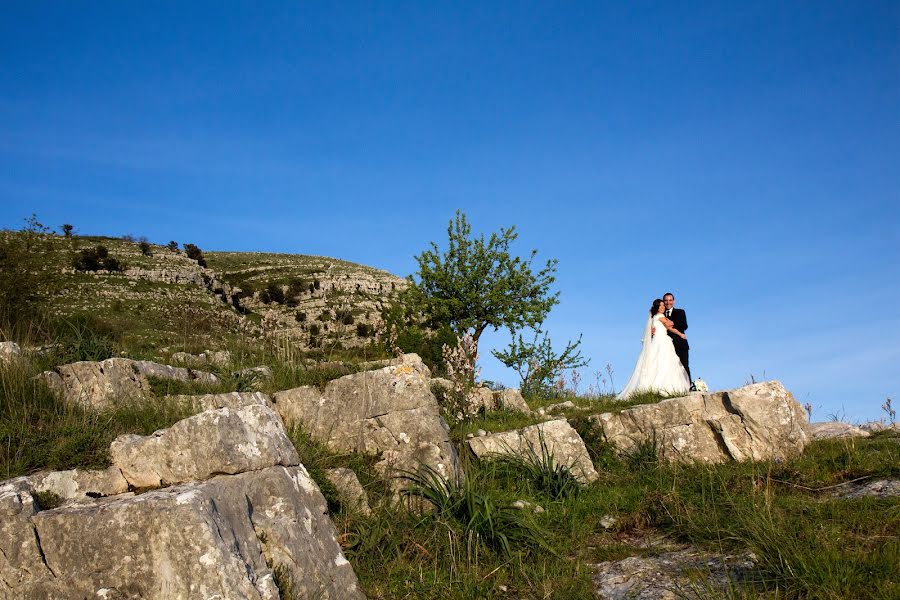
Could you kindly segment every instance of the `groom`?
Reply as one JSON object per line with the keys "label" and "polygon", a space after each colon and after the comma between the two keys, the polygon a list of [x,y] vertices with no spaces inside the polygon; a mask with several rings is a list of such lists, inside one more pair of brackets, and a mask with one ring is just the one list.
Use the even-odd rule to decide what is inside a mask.
{"label": "groom", "polygon": [[[685,334],[688,327],[685,311],[681,309],[674,308],[675,299],[673,293],[667,292],[663,297],[666,317],[673,320],[673,328]],[[689,345],[687,340],[671,333],[668,333],[673,342],[676,353],[680,360],[688,375],[692,391],[694,388],[689,367]]]}

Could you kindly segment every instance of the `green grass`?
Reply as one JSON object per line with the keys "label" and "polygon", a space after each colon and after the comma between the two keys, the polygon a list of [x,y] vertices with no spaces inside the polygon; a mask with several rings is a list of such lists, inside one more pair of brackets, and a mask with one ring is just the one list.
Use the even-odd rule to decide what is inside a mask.
{"label": "green grass", "polygon": [[158,429],[166,427],[189,415],[187,407],[160,399],[126,403],[98,412],[67,404],[50,391],[42,380],[34,379],[35,371],[18,363],[0,366],[0,477],[7,478],[29,473],[40,469],[61,470],[78,467],[87,468],[101,468],[109,465],[108,447],[116,436],[125,433],[149,434]]}

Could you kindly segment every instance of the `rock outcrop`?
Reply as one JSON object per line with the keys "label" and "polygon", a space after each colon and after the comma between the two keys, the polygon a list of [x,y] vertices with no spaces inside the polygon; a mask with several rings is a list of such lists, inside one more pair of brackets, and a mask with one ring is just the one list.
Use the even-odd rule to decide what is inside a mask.
{"label": "rock outcrop", "polygon": [[276,413],[264,405],[254,404],[238,409],[224,408],[205,412],[180,421],[168,429],[157,431],[152,436],[121,435],[109,446],[113,464],[120,469],[130,486],[137,488],[151,488],[204,479],[217,474],[233,474],[262,469],[276,465],[291,466],[299,464],[297,452],[285,433],[281,420]]}
{"label": "rock outcrop", "polygon": [[559,419],[527,427],[517,430],[479,436],[466,440],[470,450],[480,459],[503,455],[515,455],[543,460],[544,448],[556,464],[566,466],[581,483],[588,483],[596,480],[600,477],[595,470],[583,440],[565,419]]}
{"label": "rock outcrop", "polygon": [[836,421],[831,422],[824,422],[810,423],[809,428],[812,438],[817,440],[826,439],[834,439],[860,437],[868,437],[870,433],[856,426],[847,423]]}
{"label": "rock outcrop", "polygon": [[330,381],[322,391],[318,387],[306,386],[276,393],[273,398],[276,409],[288,426],[299,425],[314,438],[333,450],[382,455],[382,460],[375,466],[386,476],[394,476],[397,470],[417,470],[421,464],[429,465],[446,478],[456,478],[459,471],[458,458],[449,437],[449,430],[440,413],[440,408],[430,388],[429,370],[416,355],[406,355],[403,363],[376,370],[352,374]]}
{"label": "rock outcrop", "polygon": [[41,373],[49,386],[69,402],[91,408],[103,408],[117,401],[137,398],[149,394],[150,388],[147,377],[153,377],[188,382],[215,384],[219,382],[218,378],[210,373],[165,365],[148,361],[140,361],[123,358],[113,358],[98,362],[83,361],[60,366],[54,370]]}
{"label": "rock outcrop", "polygon": [[655,444],[660,459],[716,463],[728,460],[762,460],[784,458],[799,455],[810,438],[806,414],[790,393],[777,380],[749,385],[729,391],[710,393],[693,393],[688,396],[664,400],[655,404],[642,405],[590,417],[591,422],[609,443],[623,453],[629,452],[639,444]]}
{"label": "rock outcrop", "polygon": [[165,600],[204,598],[277,599],[288,591],[275,585],[290,586],[293,597],[364,598],[351,567],[339,547],[321,493],[303,467],[276,466],[252,472],[216,478],[136,495],[125,494],[103,501],[39,511],[26,484],[1,486],[0,496],[0,598],[23,599],[104,598],[139,598]]}

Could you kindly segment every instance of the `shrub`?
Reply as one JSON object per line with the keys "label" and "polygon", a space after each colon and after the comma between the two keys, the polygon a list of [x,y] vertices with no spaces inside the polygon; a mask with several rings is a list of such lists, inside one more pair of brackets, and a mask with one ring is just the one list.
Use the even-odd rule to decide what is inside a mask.
{"label": "shrub", "polygon": [[260,294],[260,300],[267,304],[273,302],[281,304],[284,304],[285,300],[285,296],[281,286],[275,283],[270,283]]}
{"label": "shrub", "polygon": [[139,242],[139,247],[141,252],[143,256],[152,256],[151,246],[149,242],[143,237]]}
{"label": "shrub", "polygon": [[203,267],[207,267],[207,263],[203,257],[201,249],[195,245],[190,243],[186,243],[188,244],[184,244],[184,249],[187,257],[193,260],[196,260],[199,266]]}
{"label": "shrub", "polygon": [[374,329],[372,325],[364,323],[356,323],[356,332],[358,337],[363,338],[371,337],[374,333]]}
{"label": "shrub", "polygon": [[177,253],[178,251],[178,243],[175,241],[170,241],[166,246],[166,247],[170,252]]}
{"label": "shrub", "polygon": [[69,224],[64,224],[61,226],[61,230],[65,238],[71,238],[73,234],[73,229],[74,231],[73,225]]}
{"label": "shrub", "polygon": [[123,271],[125,267],[124,263],[109,255],[108,250],[104,245],[99,245],[93,248],[87,248],[80,251],[73,260],[73,266],[76,270],[85,272],[103,270],[114,272]]}
{"label": "shrub", "polygon": [[295,278],[290,281],[288,285],[288,296],[293,297],[297,297],[301,295],[307,288],[307,284],[303,281],[299,279]]}
{"label": "shrub", "polygon": [[305,322],[307,319],[307,314],[304,312],[297,312],[295,315],[295,320],[300,323]]}

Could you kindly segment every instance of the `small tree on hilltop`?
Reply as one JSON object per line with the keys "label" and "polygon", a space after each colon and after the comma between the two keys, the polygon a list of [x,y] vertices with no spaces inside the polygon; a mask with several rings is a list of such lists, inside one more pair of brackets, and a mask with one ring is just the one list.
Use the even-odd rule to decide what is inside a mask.
{"label": "small tree on hilltop", "polygon": [[418,282],[409,277],[411,284],[405,294],[406,300],[429,321],[431,326],[449,325],[458,337],[471,334],[475,355],[480,337],[489,326],[495,330],[504,327],[514,330],[539,325],[558,300],[559,293],[550,293],[558,260],[548,260],[544,268],[535,273],[531,265],[538,251],[533,250],[527,259],[510,255],[510,245],[518,236],[514,226],[491,234],[490,238],[472,236],[471,227],[464,213],[457,211],[455,218],[448,223],[448,248],[443,253],[433,241],[430,249],[415,257],[419,265]]}
{"label": "small tree on hilltop", "polygon": [[554,351],[548,334],[536,327],[533,341],[525,342],[521,333],[514,335],[508,347],[501,351],[492,351],[492,354],[506,366],[515,370],[520,376],[520,387],[523,395],[530,397],[550,394],[552,390],[552,382],[566,370],[587,366],[589,360],[583,358],[580,351],[581,335],[576,342],[568,342],[564,350],[558,354]]}
{"label": "small tree on hilltop", "polygon": [[61,226],[61,230],[65,238],[72,238],[74,228],[73,225],[67,223],[62,225]]}
{"label": "small tree on hilltop", "polygon": [[178,253],[178,244],[176,241],[172,240],[166,246],[168,250],[174,253]]}

